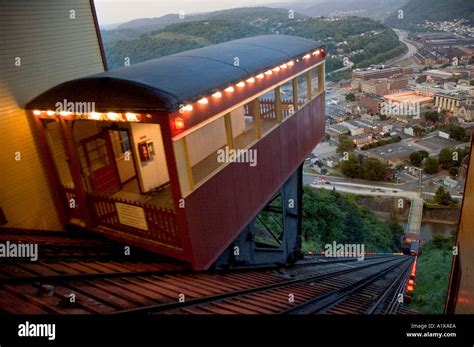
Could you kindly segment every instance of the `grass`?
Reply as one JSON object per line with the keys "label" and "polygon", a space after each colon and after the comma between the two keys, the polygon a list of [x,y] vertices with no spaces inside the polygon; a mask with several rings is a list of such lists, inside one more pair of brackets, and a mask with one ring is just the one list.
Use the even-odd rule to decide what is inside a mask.
{"label": "grass", "polygon": [[452,257],[452,250],[450,240],[439,238],[427,243],[423,248],[421,256],[417,260],[417,267],[413,300],[408,306],[424,314],[442,314],[444,309],[448,286]]}
{"label": "grass", "polygon": [[306,168],[302,171],[305,173],[314,175],[318,175],[318,174],[315,170],[308,168]]}
{"label": "grass", "polygon": [[452,209],[458,207],[458,203],[456,202],[451,203],[453,204],[447,205],[443,205],[439,204],[433,199],[429,199],[425,201],[425,206],[429,208],[436,209]]}
{"label": "grass", "polygon": [[311,240],[307,241],[303,239],[302,244],[302,252],[305,254],[310,251],[314,253],[312,254],[319,253],[322,249],[323,251],[323,246],[319,242]]}

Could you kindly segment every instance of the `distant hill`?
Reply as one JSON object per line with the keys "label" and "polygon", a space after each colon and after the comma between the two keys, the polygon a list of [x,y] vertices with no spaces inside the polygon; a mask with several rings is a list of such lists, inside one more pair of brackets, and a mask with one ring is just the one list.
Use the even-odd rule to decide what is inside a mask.
{"label": "distant hill", "polygon": [[434,22],[447,21],[455,19],[465,19],[469,20],[470,24],[474,25],[474,0],[410,0],[407,4],[402,7],[403,13],[403,18],[399,20],[397,11],[390,16],[385,20],[385,24],[395,28],[406,29],[414,31],[424,30],[418,25],[426,20]]}
{"label": "distant hill", "polygon": [[298,0],[295,1],[271,4],[270,7],[282,7],[295,10],[309,16],[329,16],[335,14],[343,14],[375,19],[383,19],[402,6],[407,3],[408,0]]}
{"label": "distant hill", "polygon": [[206,20],[172,24],[160,30],[149,33],[143,34],[138,38],[130,40],[122,40],[108,44],[104,42],[108,63],[111,68],[115,67],[122,66],[125,56],[129,58],[132,64],[180,52],[234,39],[260,35],[267,33],[267,31],[257,27],[242,23],[234,23],[230,24],[228,21],[216,20]]}
{"label": "distant hill", "polygon": [[[300,36],[323,42],[330,54],[342,51],[357,66],[363,67],[389,59],[400,54],[403,50],[395,33],[378,21],[355,17],[345,17],[335,21],[324,18],[311,18],[295,12],[292,19],[287,9],[258,8],[240,8],[190,16],[180,19],[175,15],[169,15],[154,19],[141,19],[122,24],[120,28],[103,32],[105,49],[108,63],[111,68],[123,66],[126,57],[133,64],[147,60],[213,44],[246,37],[267,34],[284,34]],[[327,57],[327,72],[331,71],[342,67],[342,57]],[[158,27],[160,29],[144,30]]]}
{"label": "distant hill", "polygon": [[289,18],[289,10],[280,8],[276,9],[272,9],[264,7],[251,7],[247,8],[241,8],[197,14],[187,14],[181,19],[178,14],[168,14],[160,17],[152,18],[143,18],[130,21],[122,24],[112,30],[102,30],[102,35],[105,42],[112,42],[120,40],[129,40],[138,38],[141,34],[159,30],[171,24],[193,22],[209,20],[223,20],[231,22],[244,22],[256,27],[268,30],[278,30],[278,27],[286,27],[289,23],[299,19],[308,18],[308,17],[299,13],[295,13],[293,19]]}

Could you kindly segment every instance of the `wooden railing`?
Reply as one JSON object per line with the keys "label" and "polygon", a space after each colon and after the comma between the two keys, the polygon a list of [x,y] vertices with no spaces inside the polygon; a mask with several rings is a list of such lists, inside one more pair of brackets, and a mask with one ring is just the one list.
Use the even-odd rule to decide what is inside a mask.
{"label": "wooden railing", "polygon": [[[275,120],[276,118],[275,105],[275,101],[271,99],[260,99],[260,111],[262,119]],[[290,116],[295,112],[294,105],[292,100],[282,100],[282,118],[284,119]],[[297,103],[301,106],[305,103],[301,100]]]}
{"label": "wooden railing", "polygon": [[114,197],[98,194],[88,193],[93,219],[95,224],[147,239],[159,242],[171,247],[178,248],[182,247],[181,239],[177,228],[176,215],[174,211],[168,209]]}
{"label": "wooden railing", "polygon": [[260,102],[260,114],[262,119],[267,119],[274,120],[276,119],[275,104],[274,100],[261,99]]}

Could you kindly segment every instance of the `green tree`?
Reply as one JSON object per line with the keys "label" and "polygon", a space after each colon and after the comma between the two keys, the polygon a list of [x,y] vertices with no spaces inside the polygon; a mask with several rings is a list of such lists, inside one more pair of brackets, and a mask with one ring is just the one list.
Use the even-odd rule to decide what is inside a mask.
{"label": "green tree", "polygon": [[341,160],[340,167],[342,173],[346,176],[350,178],[357,178],[361,177],[362,172],[362,168],[355,154],[351,153],[347,159],[348,160]]}
{"label": "green tree", "polygon": [[399,224],[397,213],[395,209],[393,209],[390,213],[389,220],[388,218],[387,224],[392,236],[392,242],[395,248],[397,249],[401,249],[402,245],[401,244],[401,238],[404,232],[404,231],[403,227]]}
{"label": "green tree", "polygon": [[324,245],[335,241],[339,243],[364,243],[366,251],[382,252],[401,251],[396,241],[400,237],[395,235],[401,231],[394,223],[388,223],[377,218],[373,212],[359,204],[355,196],[344,195],[331,191],[323,189],[315,189],[308,186],[303,187],[303,239],[304,243],[311,242],[312,247],[320,250],[324,250]]}
{"label": "green tree", "polygon": [[436,111],[429,111],[424,114],[424,116],[425,120],[430,122],[435,123],[439,122],[441,119],[441,115]]}
{"label": "green tree", "polygon": [[446,191],[443,186],[439,186],[435,194],[435,195],[434,199],[436,203],[441,204],[439,205],[447,206],[451,205],[454,201],[451,196],[449,192],[450,191]]}
{"label": "green tree", "polygon": [[424,150],[419,150],[421,151],[417,151],[424,157],[422,158],[426,158],[430,155],[429,154],[428,152]]}
{"label": "green tree", "polygon": [[449,173],[452,177],[456,177],[459,173],[459,169],[455,167],[451,167],[448,171]]}
{"label": "green tree", "polygon": [[465,129],[459,125],[455,124],[448,124],[440,127],[440,129],[447,132],[450,136],[450,138],[452,138],[456,140],[461,142],[465,142],[469,141],[471,134],[470,136],[470,131]]}
{"label": "green tree", "polygon": [[414,126],[413,128],[414,134],[415,136],[420,137],[425,133],[425,129],[422,128],[417,126]]}
{"label": "green tree", "polygon": [[352,102],[356,100],[354,93],[350,92],[348,92],[345,97],[346,101]]}
{"label": "green tree", "polygon": [[381,161],[375,158],[366,158],[362,163],[362,178],[373,181],[382,181],[386,179],[386,173],[387,165]]}
{"label": "green tree", "polygon": [[423,160],[429,156],[429,153],[426,151],[422,150],[420,151],[414,152],[410,154],[410,161],[412,165],[416,166],[420,166]]}
{"label": "green tree", "polygon": [[356,146],[347,136],[343,136],[343,135],[339,137],[339,143],[337,147],[336,152],[339,154],[344,154],[342,153],[353,151]]}
{"label": "green tree", "polygon": [[424,159],[421,153],[417,151],[410,154],[410,163],[415,166],[419,167]]}
{"label": "green tree", "polygon": [[438,158],[439,163],[443,169],[448,169],[456,165],[456,163],[453,159],[453,150],[450,148],[443,148],[440,152]]}
{"label": "green tree", "polygon": [[428,157],[425,161],[425,165],[424,169],[426,173],[431,174],[436,174],[439,170],[439,163],[437,158],[432,157]]}

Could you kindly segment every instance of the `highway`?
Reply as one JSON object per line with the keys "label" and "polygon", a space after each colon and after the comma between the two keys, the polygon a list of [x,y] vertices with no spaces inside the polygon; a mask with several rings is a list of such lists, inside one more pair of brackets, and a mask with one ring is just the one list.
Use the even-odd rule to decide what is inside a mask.
{"label": "highway", "polygon": [[[413,189],[406,185],[402,184],[395,184],[379,182],[371,182],[337,177],[320,175],[314,175],[306,173],[303,173],[303,184],[313,186],[311,187],[320,188],[358,195],[389,196],[402,197],[410,199],[419,197],[418,196],[417,188]],[[426,196],[435,196],[435,188],[431,188],[428,190],[423,189],[423,194]],[[453,198],[458,199],[462,199],[462,195],[452,195]]]}
{"label": "highway", "polygon": [[[404,60],[414,57],[417,52],[417,48],[412,42],[408,40],[408,32],[402,30],[394,29],[393,29],[398,36],[400,41],[406,45],[408,49],[408,50],[403,56],[395,58],[386,62],[385,65],[392,66],[396,65]],[[412,66],[417,66],[416,62],[412,59]]]}

